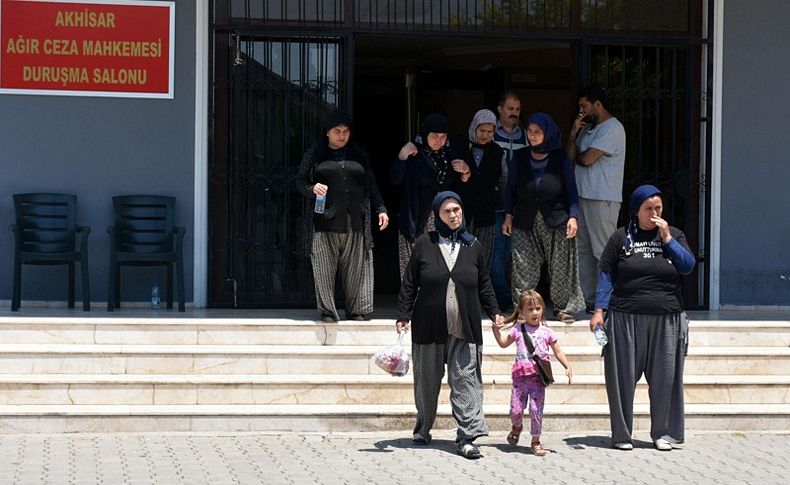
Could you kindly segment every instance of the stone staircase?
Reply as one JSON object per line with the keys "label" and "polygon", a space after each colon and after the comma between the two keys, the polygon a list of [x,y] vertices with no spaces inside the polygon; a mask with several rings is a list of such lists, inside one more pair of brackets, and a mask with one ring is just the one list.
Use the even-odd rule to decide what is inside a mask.
{"label": "stone staircase", "polygon": [[[332,324],[239,312],[225,317],[222,312],[198,311],[187,317],[173,317],[171,312],[135,312],[110,316],[99,313],[86,317],[63,311],[68,316],[0,316],[0,432],[202,431],[250,431],[411,430],[414,418],[411,372],[402,378],[388,376],[369,361],[374,351],[397,340],[392,319]],[[692,314],[691,341],[685,374],[687,428],[694,430],[790,430],[790,320],[720,320],[707,313]],[[601,354],[584,321],[569,325],[549,321],[574,366],[574,384],[568,387],[561,364],[554,362],[557,381],[547,392],[544,429],[554,431],[582,432],[609,429]],[[491,429],[509,429],[510,370],[514,348],[500,349],[491,338],[490,325],[484,324],[484,363],[485,411]],[[649,429],[647,386],[643,381],[637,388],[636,429]],[[446,385],[441,396],[437,428],[452,428]]]}

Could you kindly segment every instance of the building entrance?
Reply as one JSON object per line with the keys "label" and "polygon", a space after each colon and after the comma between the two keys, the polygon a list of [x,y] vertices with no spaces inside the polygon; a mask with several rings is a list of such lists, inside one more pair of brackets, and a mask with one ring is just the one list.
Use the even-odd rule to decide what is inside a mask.
{"label": "building entrance", "polygon": [[[495,110],[499,95],[508,88],[521,96],[523,116],[541,110],[554,117],[566,138],[576,109],[576,91],[592,81],[608,91],[610,111],[626,125],[627,147],[625,194],[641,183],[654,183],[668,196],[667,209],[672,223],[684,229],[694,252],[704,256],[700,228],[704,226],[704,187],[699,182],[706,141],[703,124],[701,43],[695,26],[689,21],[688,38],[677,34],[634,37],[560,32],[544,35],[491,30],[488,34],[464,35],[462,28],[445,32],[431,30],[433,25],[392,24],[391,31],[358,17],[335,12],[346,20],[343,26],[262,28],[274,13],[241,10],[230,9],[215,21],[213,32],[213,66],[210,180],[209,305],[217,307],[310,307],[315,299],[308,252],[302,243],[305,202],[293,184],[303,153],[319,139],[326,114],[337,107],[350,111],[355,119],[355,137],[368,152],[391,217],[390,229],[375,235],[376,297],[395,294],[399,288],[396,250],[399,195],[386,178],[389,166],[401,146],[415,135],[420,118],[434,111],[449,116],[451,134],[464,134],[475,111],[483,107]],[[691,308],[703,305],[705,293],[696,274],[686,279],[686,304]],[[570,19],[554,19],[573,30],[575,11]],[[704,260],[697,271],[705,271]]]}

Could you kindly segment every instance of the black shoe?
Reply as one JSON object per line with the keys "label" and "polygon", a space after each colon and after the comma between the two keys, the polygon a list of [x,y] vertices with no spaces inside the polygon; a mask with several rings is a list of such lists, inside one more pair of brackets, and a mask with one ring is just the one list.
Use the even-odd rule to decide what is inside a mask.
{"label": "black shoe", "polygon": [[357,321],[362,321],[366,320],[366,319],[365,315],[359,314],[351,314],[346,316],[348,320]]}
{"label": "black shoe", "polygon": [[338,319],[331,315],[322,315],[320,320],[324,323],[337,323]]}
{"label": "black shoe", "polygon": [[427,438],[420,436],[415,435],[412,440],[412,444],[417,445],[423,446],[429,444],[431,440],[431,435],[429,434]]}
{"label": "black shoe", "polygon": [[458,454],[468,459],[479,459],[482,455],[478,447],[474,445],[471,441],[467,440],[462,440],[457,443],[457,448]]}

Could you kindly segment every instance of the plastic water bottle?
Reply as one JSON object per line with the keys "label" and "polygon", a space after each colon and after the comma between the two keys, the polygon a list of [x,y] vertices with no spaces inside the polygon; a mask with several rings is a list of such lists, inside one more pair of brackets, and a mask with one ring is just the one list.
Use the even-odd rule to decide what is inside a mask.
{"label": "plastic water bottle", "polygon": [[160,296],[159,285],[155,283],[152,287],[151,294],[151,303],[153,308],[159,308],[160,304]]}
{"label": "plastic water bottle", "polygon": [[325,210],[326,199],[326,195],[325,194],[323,195],[318,195],[317,194],[314,208],[314,212],[319,214],[323,214]]}
{"label": "plastic water bottle", "polygon": [[608,343],[608,339],[603,328],[604,327],[599,326],[595,328],[594,335],[597,342],[600,346],[604,346]]}

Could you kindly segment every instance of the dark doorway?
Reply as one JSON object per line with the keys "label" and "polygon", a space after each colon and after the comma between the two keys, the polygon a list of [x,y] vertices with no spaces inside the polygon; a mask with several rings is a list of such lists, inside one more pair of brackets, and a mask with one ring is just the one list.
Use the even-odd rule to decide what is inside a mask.
{"label": "dark doorway", "polygon": [[400,147],[414,136],[423,117],[434,112],[442,113],[449,118],[451,135],[465,134],[473,115],[478,109],[487,108],[495,112],[500,94],[506,89],[514,89],[521,96],[525,114],[539,109],[551,113],[566,130],[573,108],[571,81],[574,70],[570,44],[548,44],[510,43],[497,39],[450,37],[411,37],[407,38],[358,36],[354,40],[353,110],[356,124],[355,137],[365,148],[374,162],[378,182],[392,220],[389,230],[377,235],[375,254],[376,278],[376,293],[391,294],[398,292],[397,223],[399,195],[389,182],[387,172]]}
{"label": "dark doorway", "polygon": [[565,130],[575,106],[572,83],[575,67],[570,43],[551,43],[505,42],[501,39],[436,37],[414,37],[406,38],[357,36],[354,41],[353,112],[355,119],[355,137],[367,150],[375,166],[377,178],[391,217],[390,229],[376,236],[375,262],[376,292],[380,294],[395,294],[399,287],[397,252],[397,218],[400,194],[388,182],[388,170],[400,147],[414,136],[423,117],[433,112],[443,113],[449,119],[451,136],[467,133],[468,125],[477,109],[488,108],[496,112],[499,97],[505,89],[514,89],[522,97],[523,113],[527,114],[539,110],[550,113]]}

